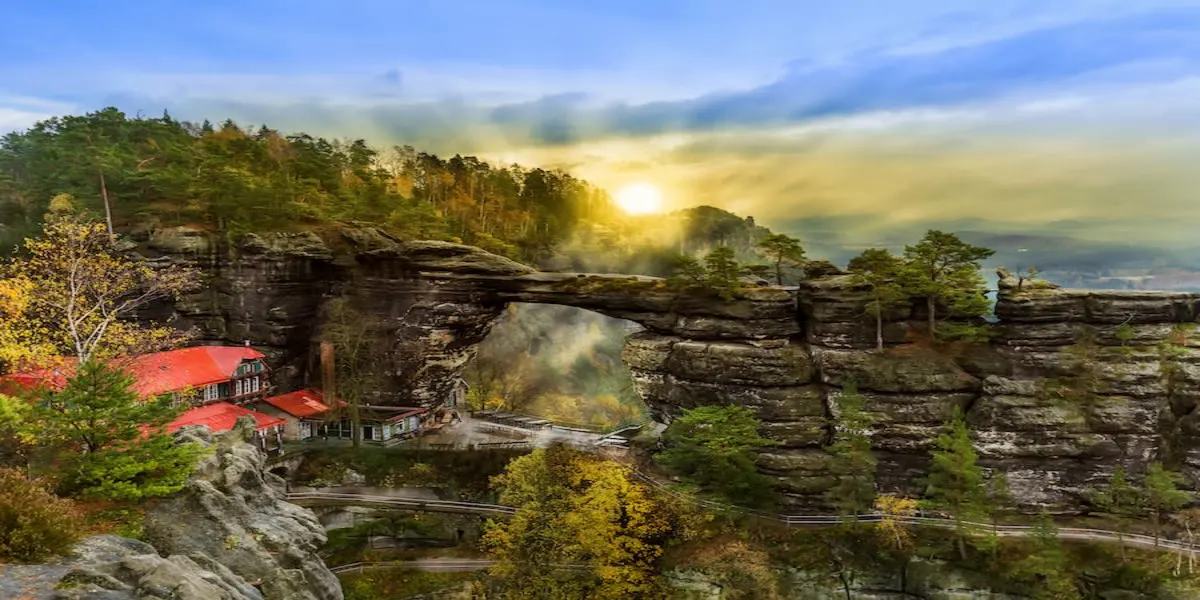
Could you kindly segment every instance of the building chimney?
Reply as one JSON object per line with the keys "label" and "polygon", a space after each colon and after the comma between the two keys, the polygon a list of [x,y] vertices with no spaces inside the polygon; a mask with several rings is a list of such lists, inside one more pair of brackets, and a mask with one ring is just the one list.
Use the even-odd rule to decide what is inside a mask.
{"label": "building chimney", "polygon": [[250,347],[250,340],[246,339],[244,339],[244,346],[246,347]]}
{"label": "building chimney", "polygon": [[325,402],[331,406],[335,399],[336,390],[335,381],[335,360],[333,344],[327,340],[320,341],[320,360],[322,389]]}

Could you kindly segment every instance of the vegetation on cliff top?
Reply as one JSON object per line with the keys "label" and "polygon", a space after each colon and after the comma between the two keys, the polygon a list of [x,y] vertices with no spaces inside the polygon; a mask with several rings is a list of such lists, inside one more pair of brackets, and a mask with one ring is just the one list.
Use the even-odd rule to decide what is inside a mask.
{"label": "vegetation on cliff top", "polygon": [[69,194],[120,233],[186,224],[219,233],[312,230],[337,222],[367,222],[399,237],[460,241],[529,263],[560,269],[666,274],[673,255],[700,252],[715,244],[730,245],[749,258],[756,242],[769,232],[752,221],[709,206],[635,219],[622,213],[604,191],[561,170],[490,164],[472,156],[439,157],[404,145],[377,150],[362,140],[330,140],[301,133],[286,134],[264,126],[245,127],[228,120],[220,124],[181,122],[164,113],[160,118],[130,117],[113,107],[84,115],[52,118],[0,138],[0,239],[4,250],[39,227],[44,205],[53,196]]}

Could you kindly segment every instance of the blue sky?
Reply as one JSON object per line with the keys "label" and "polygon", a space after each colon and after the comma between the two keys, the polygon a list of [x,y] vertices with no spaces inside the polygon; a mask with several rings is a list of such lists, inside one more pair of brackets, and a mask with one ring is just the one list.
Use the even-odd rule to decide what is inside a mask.
{"label": "blue sky", "polygon": [[706,203],[754,214],[770,225],[845,244],[892,242],[930,225],[1189,250],[1200,215],[1200,175],[1195,167],[1200,138],[1200,1],[992,1],[985,3],[885,0],[826,2],[739,0],[437,2],[433,0],[70,2],[8,0],[0,43],[0,130],[20,128],[49,115],[92,110],[107,105],[155,114],[166,108],[183,119],[232,119],[335,136],[365,137],[376,144],[409,143],[430,150],[569,167],[607,187],[643,180],[661,186],[672,206]]}

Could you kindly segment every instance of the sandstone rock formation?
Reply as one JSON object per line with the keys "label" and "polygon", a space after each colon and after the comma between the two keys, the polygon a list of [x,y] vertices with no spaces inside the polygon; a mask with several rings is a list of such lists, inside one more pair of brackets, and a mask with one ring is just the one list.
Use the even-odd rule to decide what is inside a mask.
{"label": "sandstone rock formation", "polygon": [[[144,526],[147,538],[160,553],[187,556],[202,563],[223,565],[261,591],[264,600],[339,600],[343,597],[339,583],[316,553],[327,539],[323,527],[311,511],[287,502],[285,485],[282,479],[265,471],[265,454],[247,442],[255,426],[248,417],[242,417],[238,429],[212,442],[213,454],[203,460],[183,491],[156,505],[147,513]],[[205,427],[182,429],[176,437],[205,443],[212,439]]]}
{"label": "sandstone rock formation", "polygon": [[327,538],[314,513],[284,501],[283,481],[265,472],[263,453],[245,441],[254,424],[246,417],[237,430],[214,440],[206,428],[184,428],[176,438],[209,445],[214,453],[202,461],[184,491],[153,507],[146,516],[145,529],[150,543],[109,535],[88,537],[77,546],[73,556],[46,564],[0,567],[0,597],[57,600],[128,600],[147,598],[170,600],[342,600],[340,585],[315,552]]}
{"label": "sandstone rock formation", "polygon": [[1064,290],[1042,281],[1019,281],[1001,272],[993,341],[931,348],[911,343],[921,329],[921,301],[888,315],[884,333],[887,349],[876,352],[874,326],[864,315],[866,292],[830,265],[820,265],[797,291],[755,287],[731,301],[671,291],[661,280],[643,277],[539,272],[475,248],[441,242],[403,242],[363,228],[346,230],[333,240],[310,234],[247,236],[232,244],[218,244],[188,231],[160,232],[145,242],[150,254],[196,263],[209,274],[208,290],[158,314],[175,314],[204,330],[206,339],[237,343],[245,340],[272,351],[276,383],[288,389],[317,380],[312,346],[327,298],[345,293],[364,312],[386,358],[387,378],[377,390],[381,403],[436,405],[449,397],[459,374],[508,302],[535,302],[574,306],[641,323],[646,329],[630,337],[623,355],[655,417],[666,422],[685,408],[706,403],[738,403],[756,408],[767,432],[783,443],[760,455],[760,464],[795,504],[815,505],[830,483],[824,453],[842,385],[855,382],[875,420],[874,437],[882,490],[916,493],[937,431],[956,409],[965,411],[986,466],[1007,472],[1016,495],[1029,509],[1084,510],[1089,493],[1121,465],[1136,473],[1151,460],[1166,460],[1195,480],[1200,471],[1195,412],[1200,366],[1191,330],[1200,317],[1200,294]]}

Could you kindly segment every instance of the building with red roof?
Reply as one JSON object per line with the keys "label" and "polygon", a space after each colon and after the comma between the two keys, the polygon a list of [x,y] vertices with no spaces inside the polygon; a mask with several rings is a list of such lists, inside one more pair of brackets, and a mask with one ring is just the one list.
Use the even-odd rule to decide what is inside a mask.
{"label": "building with red roof", "polygon": [[265,398],[255,406],[258,410],[282,419],[286,422],[284,429],[284,438],[288,440],[302,440],[312,438],[330,416],[331,407],[323,401],[323,394],[318,390],[308,388],[284,394]]}
{"label": "building with red roof", "polygon": [[188,410],[166,426],[169,433],[174,432],[181,428],[189,426],[206,426],[214,433],[232,430],[240,417],[252,417],[257,425],[253,440],[265,450],[274,450],[280,448],[283,438],[283,429],[286,423],[283,419],[252,410],[226,402],[215,402]]}
{"label": "building with red roof", "polygon": [[[353,439],[353,421],[346,410],[334,410],[346,407],[344,402],[328,402],[320,390],[308,388],[285,394],[265,398],[256,405],[256,409],[285,420],[288,424],[285,428],[285,439],[300,440],[317,437]],[[429,412],[426,408],[395,406],[383,406],[366,404],[359,407],[359,424],[361,428],[361,440],[369,442],[390,443],[418,435]]]}
{"label": "building with red roof", "polygon": [[[189,397],[200,403],[226,401],[243,404],[260,399],[266,395],[270,388],[265,356],[260,352],[248,346],[197,346],[143,355],[122,360],[117,364],[135,378],[134,389],[143,396],[150,397],[173,394],[180,398]],[[57,369],[0,376],[0,390],[6,390],[10,393],[43,385],[53,390],[61,388],[74,371],[72,365]]]}

